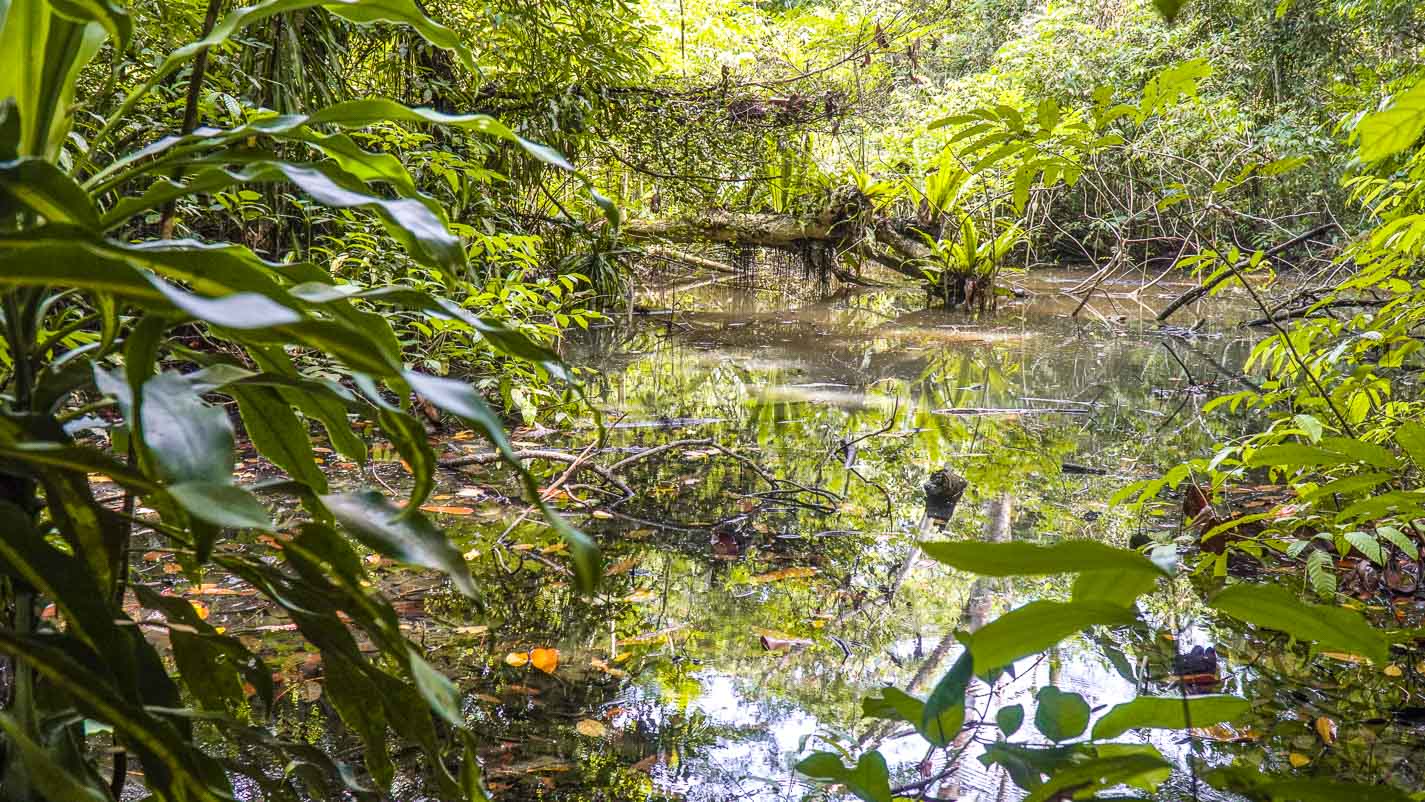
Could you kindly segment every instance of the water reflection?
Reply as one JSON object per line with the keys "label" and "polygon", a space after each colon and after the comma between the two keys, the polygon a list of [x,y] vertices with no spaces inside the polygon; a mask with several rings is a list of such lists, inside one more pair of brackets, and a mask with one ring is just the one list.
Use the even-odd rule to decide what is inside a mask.
{"label": "water reflection", "polygon": [[[1136,523],[1106,509],[1106,498],[1125,481],[1203,447],[1231,421],[1207,422],[1197,412],[1205,393],[1250,347],[1248,336],[1225,326],[1201,332],[1173,354],[1135,306],[1069,318],[1074,306],[1047,291],[982,322],[925,309],[919,295],[880,291],[811,299],[713,283],[647,293],[638,304],[649,312],[592,333],[565,356],[600,369],[588,392],[612,421],[608,446],[634,451],[680,438],[712,438],[775,475],[831,491],[835,498],[774,495],[755,469],[716,453],[674,452],[674,458],[637,463],[626,475],[640,495],[585,523],[602,541],[616,572],[594,604],[573,597],[564,579],[536,560],[494,562],[490,526],[467,526],[463,537],[498,592],[467,620],[489,628],[483,648],[494,655],[546,645],[559,647],[564,667],[548,678],[490,661],[460,677],[484,719],[490,780],[511,798],[542,794],[563,799],[796,799],[813,792],[787,769],[810,737],[880,745],[901,782],[920,776],[925,743],[860,719],[859,698],[884,683],[924,691],[957,656],[954,629],[976,627],[1019,602],[1058,591],[1053,581],[1010,582],[959,576],[920,560],[912,544],[922,535],[926,476],[945,464],[969,479],[970,489],[944,536],[1043,539],[1089,536],[1124,543]],[[1104,705],[1130,697],[1135,686],[1090,644],[1071,645],[1001,687],[976,689],[994,704],[1021,702],[1052,675]],[[954,780],[966,794],[1013,799],[1000,777],[987,773],[966,749]],[[505,537],[538,549],[553,538],[529,524]],[[480,650],[451,645],[444,656],[456,666]],[[589,718],[604,726],[600,738],[579,734],[574,725]]]}

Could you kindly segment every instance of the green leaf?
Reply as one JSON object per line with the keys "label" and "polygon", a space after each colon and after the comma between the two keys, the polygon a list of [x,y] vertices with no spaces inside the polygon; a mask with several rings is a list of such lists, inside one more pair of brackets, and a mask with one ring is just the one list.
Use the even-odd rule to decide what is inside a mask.
{"label": "green leaf", "polygon": [[355,493],[322,495],[320,500],[349,532],[364,544],[382,554],[400,562],[437,569],[447,574],[461,593],[472,598],[477,594],[463,555],[428,520],[417,512],[405,514],[374,490]]}
{"label": "green leaf", "polygon": [[49,4],[57,14],[73,21],[83,23],[96,22],[114,39],[117,50],[124,51],[127,47],[132,33],[132,22],[128,14],[123,8],[108,0],[48,0]]}
{"label": "green leaf", "polygon": [[1306,562],[1306,571],[1308,582],[1318,595],[1328,599],[1336,593],[1337,583],[1334,566],[1334,562],[1326,551],[1318,549],[1310,552]]}
{"label": "green leaf", "polygon": [[413,650],[409,654],[411,676],[418,690],[434,710],[453,726],[464,727],[466,722],[461,712],[460,695],[455,685],[446,677],[434,668],[421,656]]}
{"label": "green leaf", "polygon": [[1157,587],[1158,576],[1140,571],[1109,570],[1111,571],[1087,571],[1077,575],[1072,588],[1072,601],[1095,601],[1106,602],[1125,607],[1131,606],[1139,596],[1153,591]]}
{"label": "green leaf", "polygon": [[302,322],[303,316],[299,312],[281,304],[262,294],[251,292],[237,292],[214,298],[208,298],[184,291],[160,279],[152,278],[151,282],[167,300],[184,313],[200,321],[229,329],[244,330],[282,326]]}
{"label": "green leaf", "polygon": [[978,675],[986,677],[991,670],[1006,666],[1023,657],[1043,651],[1069,636],[1091,626],[1102,625],[1130,625],[1137,619],[1131,609],[1109,603],[1080,601],[1064,603],[1047,601],[1036,601],[1002,615],[973,634],[969,646]]}
{"label": "green leaf", "polygon": [[798,763],[796,768],[799,773],[818,781],[845,785],[848,791],[865,802],[891,802],[888,767],[883,756],[877,750],[861,754],[855,767],[849,768],[843,765],[839,756],[833,753],[821,752],[814,753]]}
{"label": "green leaf", "polygon": [[1096,740],[1114,739],[1131,729],[1145,728],[1162,729],[1182,729],[1203,727],[1235,721],[1251,710],[1251,702],[1245,699],[1224,695],[1189,697],[1156,697],[1142,696],[1115,706],[1093,726],[1092,737]]}
{"label": "green leaf", "polygon": [[93,230],[98,227],[98,216],[88,195],[73,179],[51,163],[42,159],[29,158],[0,163],[0,197],[8,195],[22,206],[50,223],[73,224]]}
{"label": "green leaf", "polygon": [[308,431],[276,388],[260,386],[231,386],[224,390],[238,402],[241,417],[248,436],[260,453],[291,476],[319,493],[326,493],[328,488],[326,477],[315,461]]}
{"label": "green leaf", "polygon": [[205,404],[181,375],[164,372],[144,382],[139,414],[144,445],[152,455],[162,475],[172,481],[203,481],[212,484],[230,484],[234,458],[234,438],[231,423],[223,410]]}
{"label": "green leaf", "polygon": [[1373,563],[1377,565],[1384,565],[1384,550],[1380,542],[1371,534],[1360,531],[1345,532],[1343,536],[1347,543]]}
{"label": "green leaf", "polygon": [[1293,419],[1297,426],[1306,432],[1312,443],[1317,443],[1321,440],[1324,430],[1323,424],[1315,416],[1304,414],[1296,414]]}
{"label": "green leaf", "polygon": [[926,702],[894,687],[885,687],[879,690],[880,696],[869,695],[862,700],[863,716],[910,723],[917,732],[934,746],[941,747],[948,745],[959,732],[963,724],[964,716],[963,704],[941,709],[933,720],[926,715]]}
{"label": "green leaf", "polygon": [[230,483],[216,483],[205,481],[188,481],[169,485],[166,490],[191,516],[216,526],[239,529],[254,529],[271,530],[273,525],[265,507],[251,493]]}
{"label": "green leaf", "polygon": [[103,664],[97,655],[88,655],[87,664],[55,644],[53,638],[20,636],[0,627],[0,651],[28,663],[57,691],[70,697],[85,715],[113,726],[140,757],[150,789],[173,797],[215,802],[221,798],[231,798],[231,788],[220,766],[195,748],[193,743],[170,724],[136,705],[131,704],[113,683],[89,666]]}
{"label": "green leaf", "polygon": [[1418,560],[1420,555],[1418,544],[1402,531],[1392,526],[1377,526],[1376,533],[1378,537],[1394,545],[1406,556],[1413,560]]}
{"label": "green leaf", "polygon": [[985,576],[1024,576],[1112,570],[1156,576],[1167,576],[1164,570],[1136,551],[1116,548],[1095,541],[1073,540],[1047,545],[1036,545],[1022,542],[990,543],[971,541],[954,541],[921,543],[922,550],[936,560],[961,570]]}
{"label": "green leaf", "polygon": [[1417,467],[1425,468],[1425,425],[1414,421],[1408,421],[1397,429],[1394,436],[1396,443],[1402,448]]}
{"label": "green leaf", "polygon": [[927,699],[920,722],[915,722],[920,732],[934,734],[936,738],[926,737],[934,743],[939,738],[948,741],[954,738],[963,724],[966,691],[973,676],[973,658],[968,647],[939,681]]}
{"label": "green leaf", "polygon": [[1015,704],[1000,708],[996,713],[996,724],[1006,738],[1011,736],[1021,728],[1024,718],[1024,710],[1022,705]]}
{"label": "green leaf", "polygon": [[1271,585],[1236,584],[1223,589],[1212,597],[1209,606],[1236,618],[1265,628],[1279,630],[1297,639],[1312,642],[1324,648],[1360,655],[1378,664],[1389,662],[1389,650],[1383,637],[1357,612],[1336,607],[1303,603],[1285,589]]}
{"label": "green leaf", "polygon": [[1420,82],[1409,89],[1396,95],[1382,111],[1365,115],[1356,126],[1355,133],[1358,138],[1359,158],[1365,162],[1374,162],[1390,157],[1413,146],[1425,130],[1425,82]]}
{"label": "green leaf", "polygon": [[1075,738],[1082,734],[1087,726],[1091,713],[1090,707],[1080,694],[1063,692],[1053,686],[1045,686],[1039,690],[1036,696],[1035,725],[1038,730],[1052,741],[1057,743]]}
{"label": "green leaf", "polygon": [[13,717],[0,711],[0,729],[4,734],[7,747],[16,751],[25,771],[27,779],[44,798],[77,802],[108,802],[111,798],[107,793],[84,782],[84,778],[72,774],[56,760],[56,753],[33,740]]}
{"label": "green leaf", "polygon": [[1318,446],[1310,446],[1302,444],[1287,443],[1267,446],[1255,450],[1247,457],[1246,464],[1250,467],[1279,466],[1289,468],[1308,467],[1306,466],[1325,467],[1340,465],[1350,461],[1348,457],[1338,452]]}
{"label": "green leaf", "polygon": [[1151,754],[1147,752],[1102,756],[1059,769],[1042,785],[1035,789],[1025,798],[1025,802],[1042,802],[1062,798],[1061,792],[1073,788],[1075,797],[1097,790],[1126,784],[1149,790],[1155,788],[1171,775],[1172,765],[1153,750]]}

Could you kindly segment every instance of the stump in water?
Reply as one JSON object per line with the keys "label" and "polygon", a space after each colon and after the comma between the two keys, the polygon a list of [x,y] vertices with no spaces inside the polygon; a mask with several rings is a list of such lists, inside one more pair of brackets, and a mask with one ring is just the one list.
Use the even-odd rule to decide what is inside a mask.
{"label": "stump in water", "polygon": [[939,521],[948,521],[953,515],[956,508],[968,486],[968,481],[947,467],[931,473],[927,481],[923,486],[926,496],[926,513],[929,518]]}

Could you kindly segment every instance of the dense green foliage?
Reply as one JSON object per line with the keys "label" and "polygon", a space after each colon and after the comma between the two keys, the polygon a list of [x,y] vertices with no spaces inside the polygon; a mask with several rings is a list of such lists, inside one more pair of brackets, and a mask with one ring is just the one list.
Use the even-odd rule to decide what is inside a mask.
{"label": "dense green foliage", "polygon": [[[928,756],[997,765],[1033,800],[1088,798],[1125,786],[1152,795],[1184,764],[1197,782],[1252,800],[1412,797],[1383,772],[1348,771],[1328,782],[1292,774],[1296,761],[1208,765],[1198,754],[1168,755],[1136,732],[1196,730],[1243,721],[1254,700],[1228,693],[1139,694],[1104,711],[1051,680],[1025,706],[976,707],[977,694],[1079,636],[1148,640],[1179,636],[1161,597],[1202,588],[1212,615],[1289,637],[1289,650],[1391,667],[1420,633],[1385,629],[1354,600],[1421,580],[1425,405],[1418,392],[1425,247],[1425,9],[1409,0],[903,2],[899,0],[465,0],[435,4],[406,0],[0,0],[0,797],[48,802],[123,799],[130,772],[153,800],[387,798],[399,771],[393,750],[414,747],[418,791],[443,800],[488,798],[463,692],[413,643],[362,559],[368,553],[438,573],[470,605],[481,599],[469,557],[424,514],[439,464],[423,418],[454,417],[492,447],[561,547],[540,556],[587,595],[605,575],[594,540],[564,521],[505,433],[513,421],[605,430],[583,391],[605,381],[559,356],[570,336],[639,308],[633,290],[661,260],[747,276],[721,260],[765,249],[792,255],[823,282],[911,281],[937,304],[987,316],[1011,293],[1009,277],[1047,264],[1087,266],[1070,319],[1109,281],[1135,280],[1134,303],[1171,275],[1199,286],[1159,312],[1159,322],[1233,291],[1251,299],[1263,331],[1234,390],[1207,403],[1251,432],[1119,490],[1120,517],[1187,514],[1178,533],[1133,550],[1098,542],[923,542],[924,555],[977,577],[1044,577],[1044,595],[953,635],[955,660],[926,697],[891,686],[863,698],[858,711],[924,740]],[[936,461],[955,460],[988,499],[1061,471],[1062,440],[946,416],[1010,385],[1019,362],[938,356],[916,366],[919,378],[872,377],[897,392],[889,417]],[[324,671],[324,701],[360,750],[337,756],[281,720],[280,695],[261,649],[206,622],[204,607],[133,575],[133,552],[167,555],[191,583],[230,576],[291,622]],[[747,413],[771,476],[824,475],[829,456],[776,450],[777,439],[823,440],[857,415],[791,418],[779,402],[752,402],[742,375],[730,370],[689,388],[684,375],[653,378],[678,399],[641,399],[660,414]],[[870,802],[925,796],[939,776],[893,786],[891,762],[869,742],[821,731],[794,764],[804,778]],[[843,439],[842,489],[808,505],[866,536],[911,502],[876,483],[914,486],[898,445],[861,460]],[[410,476],[405,498],[334,483],[319,452],[365,466],[372,445],[358,427],[387,440]],[[560,622],[591,640],[619,618],[589,605]],[[687,665],[650,659],[689,716]],[[241,484],[233,472],[244,439],[273,475]],[[766,489],[722,467],[708,481],[749,501]],[[1271,501],[1247,512],[1231,507],[1240,486],[1268,487]],[[729,651],[740,633],[683,603]],[[800,590],[783,601],[789,620],[818,602]],[[670,544],[664,567],[689,563],[690,544]],[[667,477],[648,467],[652,516]],[[758,584],[741,564],[727,568],[725,584]]]}

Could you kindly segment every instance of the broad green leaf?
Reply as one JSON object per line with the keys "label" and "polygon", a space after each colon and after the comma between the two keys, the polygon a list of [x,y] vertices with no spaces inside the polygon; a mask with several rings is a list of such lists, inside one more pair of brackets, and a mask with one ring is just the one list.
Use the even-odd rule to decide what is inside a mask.
{"label": "broad green leaf", "polygon": [[974,665],[979,676],[986,676],[991,670],[1004,667],[1023,657],[1043,651],[1069,636],[1091,626],[1102,625],[1130,625],[1137,619],[1131,609],[1109,603],[1080,601],[1064,603],[1047,601],[1036,601],[1002,615],[973,634],[969,647],[974,656]]}
{"label": "broad green leaf", "polygon": [[[954,738],[963,722],[966,692],[973,675],[973,658],[967,647],[939,681],[927,699],[918,728],[922,733],[930,732],[947,741]],[[928,736],[928,740],[937,740]],[[954,726],[946,726],[952,722]]]}
{"label": "broad green leaf", "polygon": [[264,295],[252,292],[238,292],[214,298],[207,298],[184,291],[160,279],[154,278],[150,281],[176,308],[201,322],[236,330],[255,329],[289,325],[301,322],[303,317],[300,313],[271,299]]}
{"label": "broad green leaf", "polygon": [[140,412],[143,442],[163,475],[172,482],[201,481],[213,484],[231,484],[234,459],[234,437],[231,423],[223,410],[204,403],[181,375],[164,372],[144,382]]}
{"label": "broad green leaf", "polygon": [[110,795],[86,782],[84,777],[73,774],[58,762],[56,752],[34,741],[21,725],[8,713],[0,712],[0,731],[4,732],[6,746],[15,751],[24,769],[28,781],[46,799],[70,802],[110,802]]}
{"label": "broad green leaf", "polygon": [[1365,115],[1356,126],[1355,133],[1358,138],[1359,157],[1362,161],[1373,162],[1393,156],[1413,146],[1425,130],[1425,82],[1420,82],[1409,89],[1396,95],[1383,111]]}
{"label": "broad green leaf", "polygon": [[862,699],[863,716],[910,723],[917,732],[934,746],[941,747],[948,745],[959,732],[964,720],[963,704],[942,709],[933,720],[926,715],[926,702],[894,687],[884,687],[879,690],[879,696],[869,695]]}
{"label": "broad green leaf", "polygon": [[251,493],[228,482],[220,483],[199,480],[169,484],[166,489],[169,495],[192,516],[215,526],[230,528],[271,530],[273,525],[266,508]]}
{"label": "broad green leaf", "polygon": [[1171,775],[1172,764],[1155,753],[1134,753],[1099,757],[1056,770],[1044,784],[1035,789],[1025,798],[1025,802],[1041,802],[1061,798],[1060,794],[1066,789],[1073,789],[1076,796],[1096,790],[1127,784],[1146,790],[1154,789]]}
{"label": "broad green leaf", "polygon": [[230,386],[225,390],[238,402],[239,410],[248,437],[263,455],[294,478],[319,493],[327,493],[327,481],[324,473],[316,463],[308,431],[276,387],[254,386]]}
{"label": "broad green leaf", "polygon": [[1061,691],[1053,686],[1045,686],[1039,690],[1036,696],[1036,707],[1034,719],[1036,728],[1049,739],[1057,743],[1075,738],[1082,734],[1087,726],[1091,713],[1090,707],[1080,694]]}
{"label": "broad green leaf", "polygon": [[1184,697],[1179,696],[1159,697],[1140,696],[1128,702],[1117,705],[1095,723],[1091,736],[1096,740],[1108,740],[1116,738],[1131,729],[1147,728],[1162,729],[1183,729],[1205,727],[1234,721],[1251,710],[1251,702],[1245,699],[1223,695]]}
{"label": "broad green leaf", "polygon": [[822,782],[843,784],[853,794],[864,802],[891,802],[888,767],[883,756],[877,750],[861,754],[855,767],[847,768],[837,754],[826,752],[814,753],[798,763],[796,768],[799,773]]}
{"label": "broad green leaf", "polygon": [[1318,443],[1323,436],[1324,428],[1320,420],[1311,415],[1303,414],[1298,414],[1294,416],[1294,421],[1302,430],[1306,432],[1312,443]]}
{"label": "broad green leaf", "polygon": [[35,157],[0,163],[0,197],[8,195],[26,209],[51,223],[72,224],[94,230],[98,224],[98,216],[88,195],[66,174],[50,162]]}
{"label": "broad green leaf", "polygon": [[432,708],[445,720],[456,727],[464,727],[466,722],[461,712],[460,693],[453,683],[445,676],[434,668],[421,656],[413,650],[409,654],[411,676],[418,690]]}
{"label": "broad green leaf", "polygon": [[[175,797],[216,802],[221,798],[231,799],[232,790],[220,766],[195,748],[191,741],[170,724],[126,700],[124,695],[106,678],[72,656],[72,649],[63,649],[53,643],[53,638],[23,637],[0,627],[0,651],[29,664],[58,692],[69,696],[87,716],[111,725],[139,754],[150,788]],[[99,664],[101,659],[94,655],[90,664]]]}
{"label": "broad green leaf", "polygon": [[1357,612],[1332,606],[1303,603],[1284,588],[1272,585],[1234,584],[1220,591],[1211,598],[1209,606],[1234,617],[1261,627],[1282,631],[1297,639],[1314,643],[1323,648],[1360,655],[1378,664],[1389,662],[1389,652],[1385,639]]}
{"label": "broad green leaf", "polygon": [[1394,436],[1396,443],[1402,448],[1417,467],[1425,468],[1425,425],[1415,421],[1408,421],[1397,429]]}
{"label": "broad green leaf", "polygon": [[1006,738],[1010,737],[1018,731],[1023,724],[1024,712],[1022,705],[1015,704],[1003,707],[996,711],[996,724]]}
{"label": "broad green leaf", "polygon": [[373,490],[355,493],[322,495],[320,499],[347,531],[370,548],[397,561],[437,569],[447,574],[461,593],[472,598],[477,594],[463,555],[429,521],[418,513],[406,514]]}
{"label": "broad green leaf", "polygon": [[1166,577],[1166,572],[1137,551],[1115,548],[1095,541],[1073,540],[1049,545],[1038,545],[1020,542],[992,543],[969,541],[930,542],[921,544],[922,550],[936,560],[958,569],[986,576],[1012,576],[1045,575],[1091,571],[1120,571]]}
{"label": "broad green leaf", "polygon": [[1385,559],[1384,549],[1375,536],[1369,533],[1360,531],[1345,532],[1343,537],[1350,546],[1363,555],[1369,560],[1377,565],[1384,565]]}
{"label": "broad green leaf", "polygon": [[1287,468],[1310,467],[1326,467],[1339,465],[1352,461],[1345,454],[1319,446],[1313,446],[1302,444],[1288,443],[1266,446],[1255,450],[1246,458],[1246,464],[1250,467],[1279,466]]}
{"label": "broad green leaf", "polygon": [[1127,607],[1132,605],[1138,597],[1156,589],[1158,579],[1156,575],[1140,571],[1108,570],[1106,571],[1086,571],[1076,576],[1072,589],[1072,601],[1099,601]]}
{"label": "broad green leaf", "polygon": [[120,51],[126,50],[132,33],[132,22],[126,10],[110,0],[47,0],[55,13],[76,22],[94,22],[99,24],[114,41],[116,48]]}

